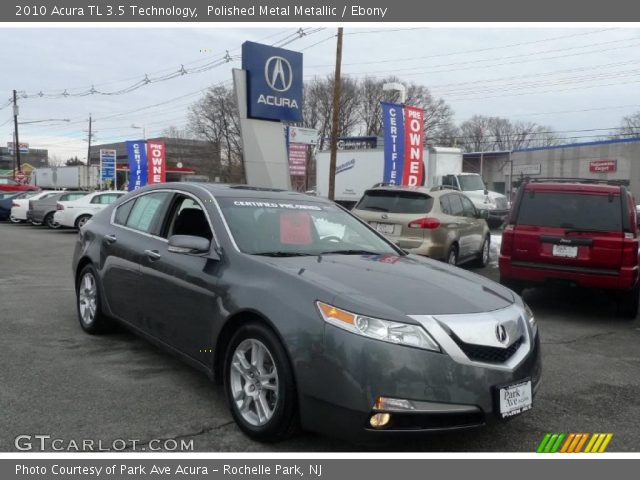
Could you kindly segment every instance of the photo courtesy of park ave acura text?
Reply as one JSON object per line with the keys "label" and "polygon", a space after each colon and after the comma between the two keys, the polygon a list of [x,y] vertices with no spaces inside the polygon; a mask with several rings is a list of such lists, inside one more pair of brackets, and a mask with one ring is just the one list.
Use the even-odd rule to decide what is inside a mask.
{"label": "photo courtesy of park ave acura text", "polygon": [[[585,468],[560,459],[632,457],[640,451],[640,217],[640,27],[634,23],[573,23],[560,11],[557,23],[530,23],[515,14],[502,23],[455,23],[457,14],[405,17],[400,7],[379,2],[284,4],[277,2],[142,2],[42,3],[0,7],[0,274],[0,457],[11,460],[6,478],[143,478],[157,475],[248,478],[345,477],[349,470],[325,462],[363,460],[361,475],[376,480],[403,470],[402,455],[424,474],[438,457],[511,459],[510,468],[550,477],[557,468]],[[605,463],[594,463],[593,474],[604,475]],[[164,456],[183,461],[179,472]]]}

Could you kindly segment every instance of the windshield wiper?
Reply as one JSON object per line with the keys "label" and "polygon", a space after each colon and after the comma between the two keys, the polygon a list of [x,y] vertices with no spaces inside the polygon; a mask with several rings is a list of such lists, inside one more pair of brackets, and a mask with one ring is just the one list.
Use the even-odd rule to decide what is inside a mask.
{"label": "windshield wiper", "polygon": [[297,252],[275,251],[269,252],[257,252],[252,254],[255,255],[274,257],[285,257],[306,256],[314,256],[313,254],[307,253]]}
{"label": "windshield wiper", "polygon": [[345,249],[343,250],[325,251],[321,253],[324,255],[335,254],[340,255],[381,255],[381,252],[374,252],[366,250],[350,249]]}

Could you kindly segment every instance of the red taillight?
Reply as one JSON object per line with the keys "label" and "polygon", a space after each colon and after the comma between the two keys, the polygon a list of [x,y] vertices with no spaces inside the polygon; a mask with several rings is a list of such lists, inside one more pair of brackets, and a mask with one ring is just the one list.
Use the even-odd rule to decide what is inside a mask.
{"label": "red taillight", "polygon": [[441,224],[439,220],[435,218],[425,217],[426,218],[421,218],[413,221],[408,224],[409,228],[428,229],[434,229],[438,228]]}
{"label": "red taillight", "polygon": [[60,204],[62,203],[57,203],[56,208],[56,210],[64,210],[64,205]]}

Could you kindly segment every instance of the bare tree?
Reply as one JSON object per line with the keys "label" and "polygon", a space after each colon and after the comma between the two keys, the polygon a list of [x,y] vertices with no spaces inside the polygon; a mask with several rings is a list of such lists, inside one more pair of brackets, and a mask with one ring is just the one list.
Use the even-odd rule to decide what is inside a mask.
{"label": "bare tree", "polygon": [[460,125],[459,145],[466,151],[501,151],[514,150],[531,147],[538,147],[554,145],[558,143],[558,138],[551,128],[527,121],[512,122],[507,119],[499,117],[489,117],[476,115]]}
{"label": "bare tree", "polygon": [[640,136],[640,111],[631,115],[623,117],[622,122],[621,120],[620,128],[610,134],[610,138],[626,138],[631,137]]}
{"label": "bare tree", "polygon": [[242,165],[242,153],[238,110],[235,96],[233,89],[222,86],[208,89],[204,96],[190,107],[187,130],[191,134],[198,138],[203,138],[215,144],[219,145],[222,163],[226,164],[226,176],[229,181],[237,181],[237,177]]}

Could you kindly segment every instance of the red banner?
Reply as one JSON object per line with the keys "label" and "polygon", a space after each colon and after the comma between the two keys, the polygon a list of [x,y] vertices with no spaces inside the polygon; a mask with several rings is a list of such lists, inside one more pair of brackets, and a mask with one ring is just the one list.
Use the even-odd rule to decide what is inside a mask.
{"label": "red banner", "polygon": [[165,144],[161,142],[147,142],[148,172],[148,184],[162,183],[166,182],[166,169],[165,148]]}
{"label": "red banner", "polygon": [[596,161],[591,161],[589,165],[589,171],[592,173],[598,173],[617,172],[617,160],[598,160]]}
{"label": "red banner", "polygon": [[405,106],[405,118],[404,163],[402,185],[411,186],[422,186],[424,182],[423,143],[424,110],[420,108],[411,106]]}
{"label": "red banner", "polygon": [[307,144],[300,144],[290,143],[289,146],[289,172],[291,176],[306,176],[307,150]]}

